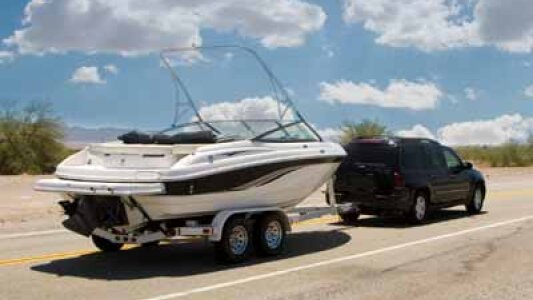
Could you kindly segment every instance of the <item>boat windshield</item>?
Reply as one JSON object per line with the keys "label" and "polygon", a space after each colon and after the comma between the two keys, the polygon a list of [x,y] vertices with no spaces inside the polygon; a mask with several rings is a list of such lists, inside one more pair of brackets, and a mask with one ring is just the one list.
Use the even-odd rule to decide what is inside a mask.
{"label": "boat windshield", "polygon": [[299,121],[281,124],[278,120],[220,120],[218,121],[213,121],[193,122],[179,125],[160,132],[163,134],[172,135],[181,133],[201,131],[210,131],[215,134],[219,142],[249,139],[252,140],[267,142],[297,142],[314,141],[318,140],[316,136],[306,123]]}
{"label": "boat windshield", "polygon": [[[219,142],[248,139],[260,141],[281,142],[312,141],[321,141],[319,134],[308,124],[294,105],[287,91],[259,55],[250,48],[238,46],[210,46],[163,50],[161,54],[162,61],[171,74],[176,92],[175,117],[170,127],[158,133],[166,135],[173,135],[200,132],[211,134]],[[199,107],[193,99],[199,99]]]}

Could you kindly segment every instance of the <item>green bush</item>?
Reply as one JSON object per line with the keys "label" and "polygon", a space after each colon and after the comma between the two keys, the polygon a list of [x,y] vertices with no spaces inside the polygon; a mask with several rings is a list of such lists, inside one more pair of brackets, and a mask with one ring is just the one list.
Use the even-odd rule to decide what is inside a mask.
{"label": "green bush", "polygon": [[4,104],[0,112],[0,174],[6,175],[26,173],[33,174],[40,174],[53,172],[57,164],[68,155],[70,151],[60,141],[63,136],[62,125],[60,120],[51,116],[51,112],[50,105],[41,103],[32,103],[21,109],[20,110],[13,102]]}

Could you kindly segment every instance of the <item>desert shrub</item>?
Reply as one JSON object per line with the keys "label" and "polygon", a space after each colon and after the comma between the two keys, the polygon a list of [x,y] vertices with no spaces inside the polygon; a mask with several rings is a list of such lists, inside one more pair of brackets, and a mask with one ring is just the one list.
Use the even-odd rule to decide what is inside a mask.
{"label": "desert shrub", "polygon": [[342,144],[347,144],[355,138],[365,136],[377,136],[390,134],[386,126],[374,120],[365,119],[358,123],[350,122],[344,122],[340,129],[341,131],[340,140]]}
{"label": "desert shrub", "polygon": [[485,164],[494,167],[521,167],[533,165],[533,144],[522,144],[510,142],[505,144],[497,146],[470,146],[458,147],[457,150],[465,160],[469,160],[481,164]]}
{"label": "desert shrub", "polygon": [[62,124],[60,120],[52,116],[51,105],[40,103],[32,103],[20,109],[17,105],[12,102],[8,103],[4,102],[0,111],[0,174],[19,174],[24,173],[37,174],[54,172],[55,166],[70,152],[60,141],[63,136]]}

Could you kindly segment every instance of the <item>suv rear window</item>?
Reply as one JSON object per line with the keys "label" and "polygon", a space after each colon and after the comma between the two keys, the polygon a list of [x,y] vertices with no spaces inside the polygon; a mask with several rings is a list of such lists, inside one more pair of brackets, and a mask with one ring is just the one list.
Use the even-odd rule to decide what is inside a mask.
{"label": "suv rear window", "polygon": [[395,166],[397,162],[397,158],[398,148],[395,144],[390,144],[386,142],[354,142],[356,143],[351,143],[346,146],[346,150],[349,156],[349,161],[356,163],[377,165],[391,167]]}

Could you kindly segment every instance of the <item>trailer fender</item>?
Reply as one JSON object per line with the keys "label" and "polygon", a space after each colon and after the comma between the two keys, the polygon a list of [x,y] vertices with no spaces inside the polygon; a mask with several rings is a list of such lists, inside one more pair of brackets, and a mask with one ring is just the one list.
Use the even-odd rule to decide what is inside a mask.
{"label": "trailer fender", "polygon": [[212,221],[211,225],[213,232],[211,236],[209,236],[209,240],[215,242],[220,241],[222,236],[222,232],[225,224],[229,218],[237,214],[241,214],[246,215],[247,218],[251,216],[251,215],[268,212],[273,212],[285,214],[285,213],[281,208],[277,207],[265,207],[261,208],[248,208],[231,210],[227,210],[221,211],[215,215]]}

